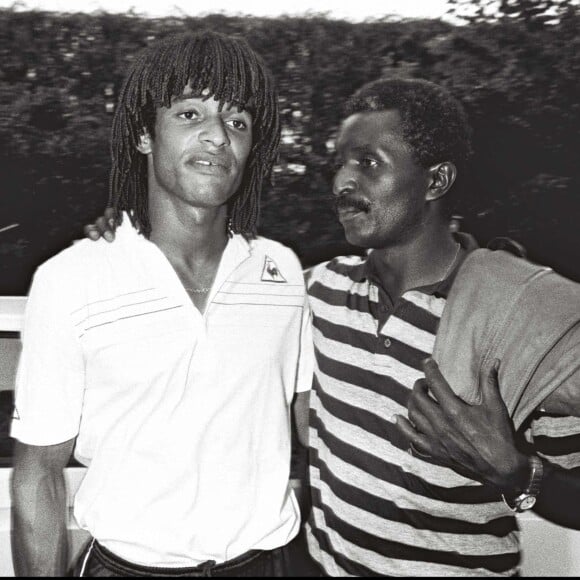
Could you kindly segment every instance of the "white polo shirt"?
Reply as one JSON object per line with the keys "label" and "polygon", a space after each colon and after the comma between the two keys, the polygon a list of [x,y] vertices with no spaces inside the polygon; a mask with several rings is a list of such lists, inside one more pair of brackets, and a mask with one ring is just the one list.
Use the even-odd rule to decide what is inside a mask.
{"label": "white polo shirt", "polygon": [[208,560],[227,561],[251,549],[272,549],[286,544],[299,530],[299,508],[289,485],[290,445],[290,406],[294,393],[311,387],[313,358],[309,308],[300,263],[291,250],[276,242],[261,238],[249,242],[237,235],[230,239],[222,257],[204,316],[195,308],[169,262],[157,246],[137,233],[126,217],[114,243],[81,241],[44,263],[35,274],[27,306],[23,334],[23,349],[16,380],[16,407],[11,436],[31,445],[52,445],[76,438],[75,457],[89,468],[75,500],[75,516],[79,524],[116,555],[144,566],[190,567]]}

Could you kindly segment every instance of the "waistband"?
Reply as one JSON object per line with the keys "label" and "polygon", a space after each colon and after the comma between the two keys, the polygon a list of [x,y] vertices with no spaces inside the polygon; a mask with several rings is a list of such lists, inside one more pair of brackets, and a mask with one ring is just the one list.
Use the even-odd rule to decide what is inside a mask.
{"label": "waistband", "polygon": [[233,559],[218,564],[212,559],[193,567],[150,567],[132,563],[121,558],[113,553],[93,539],[85,557],[85,562],[92,556],[101,562],[105,567],[110,568],[124,576],[138,576],[147,577],[166,576],[179,577],[194,576],[207,577],[215,575],[236,575],[247,565],[253,562],[267,552],[260,550],[251,550]]}

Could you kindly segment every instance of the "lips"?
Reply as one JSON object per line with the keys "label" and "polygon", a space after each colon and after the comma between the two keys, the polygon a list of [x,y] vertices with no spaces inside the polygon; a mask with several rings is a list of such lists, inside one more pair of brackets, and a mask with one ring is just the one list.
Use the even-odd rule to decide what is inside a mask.
{"label": "lips", "polygon": [[354,208],[344,208],[338,210],[338,216],[341,221],[352,219],[359,215],[366,213]]}
{"label": "lips", "polygon": [[192,156],[187,160],[187,164],[191,166],[197,170],[213,172],[223,172],[228,170],[231,164],[228,158],[218,156],[204,155],[201,154]]}

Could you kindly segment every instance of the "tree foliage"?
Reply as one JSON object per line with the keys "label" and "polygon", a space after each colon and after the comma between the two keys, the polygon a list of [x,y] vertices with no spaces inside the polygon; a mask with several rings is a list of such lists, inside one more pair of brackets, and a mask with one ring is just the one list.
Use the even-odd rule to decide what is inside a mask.
{"label": "tree foliage", "polygon": [[530,26],[526,16],[514,17],[506,0],[502,18],[475,18],[467,25],[455,26],[438,20],[380,21],[353,24],[321,17],[270,19],[212,15],[201,18],[142,19],[132,14],[61,15],[52,13],[0,10],[0,169],[3,181],[0,202],[0,228],[17,222],[20,226],[0,233],[0,293],[26,293],[34,266],[82,235],[82,226],[100,214],[106,201],[109,165],[109,131],[112,112],[124,70],[138,50],[158,38],[179,30],[209,28],[244,36],[266,60],[278,82],[284,127],[280,159],[275,169],[275,184],[264,193],[261,233],[292,245],[309,263],[321,255],[319,249],[342,244],[343,234],[330,206],[332,142],[340,122],[342,102],[362,84],[380,76],[423,77],[447,85],[465,104],[474,128],[476,158],[457,195],[457,211],[464,216],[465,226],[484,243],[494,235],[508,235],[525,244],[533,258],[553,266],[569,276],[580,279],[577,256],[580,170],[576,158],[579,147],[579,14],[566,0],[542,3],[568,5],[550,25]]}

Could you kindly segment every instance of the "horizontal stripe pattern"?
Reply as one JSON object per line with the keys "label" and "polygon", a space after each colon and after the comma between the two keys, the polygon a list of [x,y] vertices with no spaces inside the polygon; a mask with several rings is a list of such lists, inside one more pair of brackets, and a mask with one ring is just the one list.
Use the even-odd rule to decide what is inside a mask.
{"label": "horizontal stripe pattern", "polygon": [[[397,440],[398,432],[394,424],[387,421],[383,422],[384,430],[376,428],[373,434],[364,422],[365,427],[351,426],[356,420],[365,418],[363,410],[359,410],[359,415],[349,422],[334,413],[339,405],[326,409],[321,408],[315,392],[313,395],[311,415],[312,440],[319,438],[319,446],[311,451],[311,459],[314,464],[318,453],[324,452],[323,457],[345,462],[366,472],[371,476],[390,482],[416,494],[449,502],[473,504],[494,502],[498,497],[491,491],[447,468],[426,462],[409,454],[405,445]],[[503,504],[495,502],[495,506],[501,508],[498,513],[505,512]],[[427,482],[425,475],[428,471],[429,477]]]}
{"label": "horizontal stripe pattern", "polygon": [[535,449],[549,461],[566,469],[580,468],[580,417],[556,416],[541,412],[537,412],[532,417],[529,433],[529,437],[533,440]]}
{"label": "horizontal stripe pattern", "polygon": [[519,534],[515,518],[494,490],[461,476],[449,469],[411,455],[391,419],[395,413],[405,414],[409,394],[416,380],[423,377],[421,361],[432,353],[438,324],[446,300],[417,291],[407,292],[387,315],[372,299],[377,293],[369,290],[370,282],[364,276],[364,258],[350,257],[337,259],[311,269],[308,283],[313,315],[314,337],[317,362],[311,400],[310,435],[310,476],[313,493],[313,510],[308,526],[308,540],[313,555],[329,575],[450,575],[454,576],[511,575],[516,571],[519,561]]}
{"label": "horizontal stripe pattern", "polygon": [[142,290],[116,294],[109,297],[91,302],[81,308],[76,309],[70,313],[71,320],[80,339],[91,330],[117,323],[122,323],[137,318],[154,315],[172,310],[180,309],[184,307],[156,288],[148,288]]}
{"label": "horizontal stripe pattern", "polygon": [[[374,535],[371,528],[361,529],[341,519],[328,507],[323,511],[314,503],[308,528],[310,550],[316,560],[324,567],[329,575],[376,576],[380,575],[393,576],[495,576],[514,575],[519,562],[518,553],[507,553],[499,555],[466,555],[455,551],[449,552],[426,548],[412,547],[402,541],[380,538]],[[327,562],[329,558],[335,558],[338,566],[329,572]],[[323,519],[326,524],[324,531],[317,523]],[[389,530],[389,537],[394,538],[394,532]]]}

